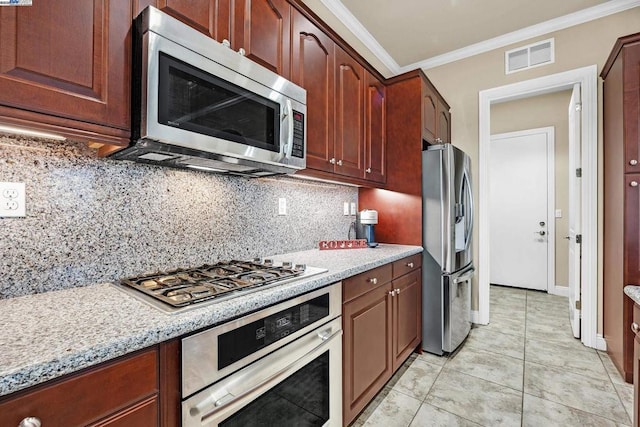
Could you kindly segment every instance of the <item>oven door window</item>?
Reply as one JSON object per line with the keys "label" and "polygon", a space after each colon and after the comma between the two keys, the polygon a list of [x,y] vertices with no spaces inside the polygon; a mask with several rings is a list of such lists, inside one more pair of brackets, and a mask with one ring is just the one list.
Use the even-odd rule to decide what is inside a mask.
{"label": "oven door window", "polygon": [[165,125],[240,143],[275,152],[280,152],[280,104],[212,75],[161,52],[159,59],[158,123]]}
{"label": "oven door window", "polygon": [[291,427],[322,426],[329,420],[329,351],[326,351],[296,372],[249,404],[241,409],[218,425],[222,427],[273,426]]}

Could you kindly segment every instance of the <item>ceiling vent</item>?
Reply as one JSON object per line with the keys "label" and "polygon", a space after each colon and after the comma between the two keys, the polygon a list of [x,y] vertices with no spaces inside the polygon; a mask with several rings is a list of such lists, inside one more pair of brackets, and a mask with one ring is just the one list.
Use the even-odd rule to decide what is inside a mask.
{"label": "ceiling vent", "polygon": [[555,61],[554,54],[554,39],[552,38],[521,47],[505,52],[505,73],[508,74],[533,68],[552,63]]}

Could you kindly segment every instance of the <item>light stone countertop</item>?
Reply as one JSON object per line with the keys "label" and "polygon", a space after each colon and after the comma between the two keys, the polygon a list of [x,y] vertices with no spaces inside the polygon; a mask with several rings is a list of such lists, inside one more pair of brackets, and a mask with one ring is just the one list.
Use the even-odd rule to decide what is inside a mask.
{"label": "light stone countertop", "polygon": [[640,304],[640,286],[637,286],[629,285],[624,287],[624,293],[632,299],[635,303]]}
{"label": "light stone countertop", "polygon": [[327,268],[328,272],[297,282],[276,286],[178,314],[166,314],[148,305],[107,283],[0,300],[0,314],[4,331],[0,336],[0,396],[8,394],[117,357],[227,320],[312,290],[320,288],[357,274],[423,251],[419,246],[381,244],[376,249],[332,250],[325,251],[311,250],[269,257],[277,261],[289,260],[295,263],[305,263],[309,266]]}

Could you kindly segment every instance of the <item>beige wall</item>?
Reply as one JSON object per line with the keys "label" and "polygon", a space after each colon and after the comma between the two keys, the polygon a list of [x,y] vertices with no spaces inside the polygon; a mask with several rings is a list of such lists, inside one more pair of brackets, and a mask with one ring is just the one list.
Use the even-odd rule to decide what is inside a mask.
{"label": "beige wall", "polygon": [[[617,37],[640,31],[640,8],[635,8],[627,11],[519,43],[425,71],[426,73],[446,99],[452,110],[452,142],[470,155],[474,164],[475,181],[474,188],[476,195],[478,188],[478,93],[483,90],[595,64],[601,70]],[[555,37],[555,63],[545,66],[508,75],[504,74],[504,51],[539,40],[543,40],[551,37]],[[600,82],[598,92],[599,114],[599,214],[599,237],[598,324],[598,331],[602,332],[602,271],[601,258],[602,208],[602,124],[602,86]],[[474,295],[474,307],[477,307],[477,283]],[[476,229],[475,247],[476,263],[478,242]]]}
{"label": "beige wall", "polygon": [[555,141],[555,209],[562,209],[562,218],[555,218],[555,286],[568,286],[568,241],[564,238],[568,233],[568,107],[571,97],[571,90],[553,93],[510,102],[495,104],[491,106],[491,134],[505,133],[544,127],[554,127]]}

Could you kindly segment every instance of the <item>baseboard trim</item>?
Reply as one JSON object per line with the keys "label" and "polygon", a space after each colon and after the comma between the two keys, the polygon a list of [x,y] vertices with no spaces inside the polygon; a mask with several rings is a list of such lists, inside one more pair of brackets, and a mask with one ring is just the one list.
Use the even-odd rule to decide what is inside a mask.
{"label": "baseboard trim", "polygon": [[607,346],[606,341],[603,336],[602,334],[597,334],[596,339],[596,349],[598,350],[605,351],[607,350]]}
{"label": "baseboard trim", "polygon": [[569,297],[569,288],[565,286],[556,286],[558,285],[551,287],[548,291],[549,294],[551,294],[564,297]]}
{"label": "baseboard trim", "polygon": [[487,323],[482,323],[480,320],[480,314],[478,310],[472,310],[470,313],[471,322],[474,324],[489,324]]}

